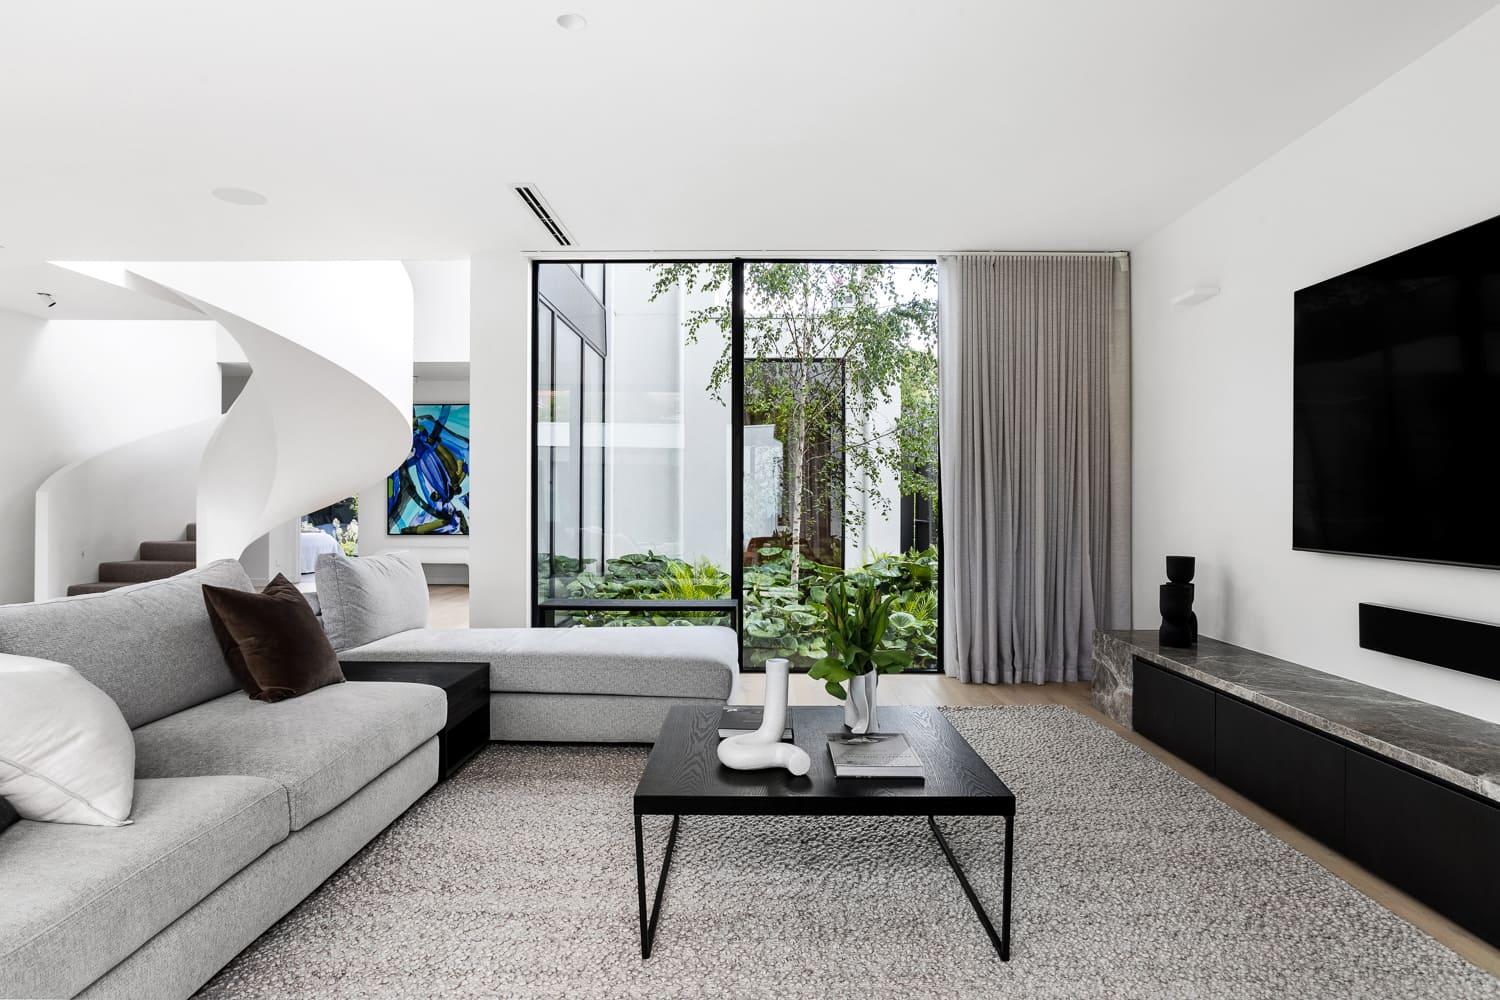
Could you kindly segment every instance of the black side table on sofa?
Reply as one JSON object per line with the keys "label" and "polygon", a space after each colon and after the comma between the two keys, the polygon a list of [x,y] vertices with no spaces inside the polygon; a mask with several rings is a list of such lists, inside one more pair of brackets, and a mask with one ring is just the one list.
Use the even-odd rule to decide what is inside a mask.
{"label": "black side table on sofa", "polygon": [[340,665],[348,682],[401,682],[430,684],[444,689],[448,701],[447,721],[439,736],[440,758],[440,779],[447,779],[479,752],[489,740],[489,665],[485,663],[342,661]]}

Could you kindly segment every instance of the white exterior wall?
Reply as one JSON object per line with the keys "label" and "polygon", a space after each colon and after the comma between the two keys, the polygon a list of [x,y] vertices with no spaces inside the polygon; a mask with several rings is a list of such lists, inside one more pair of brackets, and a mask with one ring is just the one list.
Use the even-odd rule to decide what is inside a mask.
{"label": "white exterior wall", "polygon": [[724,336],[705,329],[695,344],[685,344],[683,321],[688,310],[710,304],[710,297],[698,292],[690,301],[677,290],[651,303],[651,270],[645,265],[612,265],[608,271],[612,343],[607,361],[606,430],[608,444],[606,482],[606,558],[649,550],[694,561],[706,557],[727,570],[729,557],[729,465],[730,428],[727,407],[711,398],[706,391],[711,370],[723,350]]}
{"label": "white exterior wall", "polygon": [[[1484,16],[1133,250],[1134,598],[1137,626],[1153,628],[1165,553],[1197,555],[1197,609],[1203,633],[1492,721],[1500,721],[1500,683],[1358,648],[1356,605],[1362,601],[1500,622],[1500,571],[1292,551],[1293,292],[1297,289],[1500,213],[1500,132],[1490,126],[1500,82],[1500,10]],[[1222,295],[1196,307],[1171,307],[1171,297],[1202,283],[1222,285]]]}
{"label": "white exterior wall", "polygon": [[[848,505],[859,511],[860,523],[846,525],[844,560],[845,569],[856,569],[879,555],[900,553],[900,477],[892,469],[884,468],[873,478],[850,465],[846,469],[845,484]],[[871,415],[870,426],[863,431],[866,438],[874,438],[893,429],[900,415],[900,399],[894,394],[878,402]],[[889,501],[883,510],[879,501],[882,497]]]}

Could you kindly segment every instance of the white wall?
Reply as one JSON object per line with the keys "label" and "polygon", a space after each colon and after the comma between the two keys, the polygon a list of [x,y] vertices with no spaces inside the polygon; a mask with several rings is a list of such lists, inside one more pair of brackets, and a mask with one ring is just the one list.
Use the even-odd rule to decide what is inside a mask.
{"label": "white wall", "polygon": [[[1296,289],[1500,213],[1500,131],[1493,127],[1495,98],[1500,88],[1500,10],[1485,16],[1133,250],[1134,294],[1134,598],[1137,626],[1154,627],[1164,554],[1197,555],[1197,608],[1203,633],[1491,720],[1500,721],[1500,683],[1358,649],[1356,604],[1363,601],[1500,622],[1500,572],[1298,552],[1291,550],[1293,293]],[[1170,307],[1168,299],[1192,285],[1221,284],[1222,295],[1196,307]]]}
{"label": "white wall", "polygon": [[468,362],[470,358],[469,287],[470,264],[467,259],[448,261],[405,261],[404,265],[411,280],[413,292],[415,337],[414,358],[415,363],[443,363]]}
{"label": "white wall", "polygon": [[[33,593],[35,493],[45,479],[60,468],[95,453],[147,435],[214,417],[219,413],[220,379],[216,363],[215,324],[205,321],[42,321],[0,310],[0,423],[8,429],[0,448],[4,476],[0,478],[0,603],[30,601]],[[109,497],[99,497],[98,516],[109,517]],[[134,558],[133,551],[112,558]]]}
{"label": "white wall", "polygon": [[472,456],[473,462],[470,551],[470,620],[473,627],[529,625],[534,561],[531,551],[531,458],[529,426],[533,411],[531,396],[531,286],[529,261],[517,253],[496,251],[471,257],[470,319]]}

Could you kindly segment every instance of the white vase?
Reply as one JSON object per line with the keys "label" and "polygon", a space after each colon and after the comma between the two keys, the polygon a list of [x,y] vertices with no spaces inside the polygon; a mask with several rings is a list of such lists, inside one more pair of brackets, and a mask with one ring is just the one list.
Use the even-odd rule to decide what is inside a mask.
{"label": "white vase", "polygon": [[787,709],[789,662],[786,658],[774,658],[767,661],[765,667],[765,701],[762,726],[754,732],[731,737],[722,741],[717,748],[718,758],[723,765],[736,770],[753,770],[780,767],[797,776],[805,775],[810,768],[810,758],[807,752],[794,744],[782,742]]}
{"label": "white vase", "polygon": [[865,674],[857,675],[849,679],[846,699],[844,704],[845,724],[854,734],[862,734],[878,730],[877,707],[877,697],[878,673],[872,671]]}

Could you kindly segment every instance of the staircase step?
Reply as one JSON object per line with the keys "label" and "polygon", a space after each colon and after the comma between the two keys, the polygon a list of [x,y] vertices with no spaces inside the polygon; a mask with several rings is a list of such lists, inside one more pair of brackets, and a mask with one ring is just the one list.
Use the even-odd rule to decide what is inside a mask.
{"label": "staircase step", "polygon": [[139,549],[139,559],[145,561],[185,561],[196,562],[196,540],[172,540],[170,541],[146,541],[141,543]]}
{"label": "staircase step", "polygon": [[134,583],[162,579],[192,570],[196,565],[196,561],[134,560],[104,562],[99,564],[99,578],[101,583]]}
{"label": "staircase step", "polygon": [[122,582],[96,582],[71,585],[67,588],[66,596],[75,596],[87,594],[101,593],[129,585]]}
{"label": "staircase step", "polygon": [[196,541],[196,523],[189,523],[186,527],[186,540],[191,541]]}

